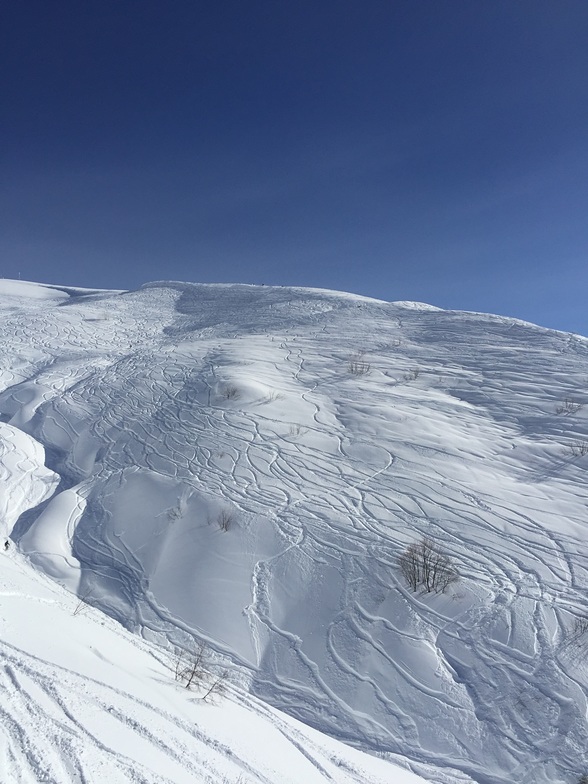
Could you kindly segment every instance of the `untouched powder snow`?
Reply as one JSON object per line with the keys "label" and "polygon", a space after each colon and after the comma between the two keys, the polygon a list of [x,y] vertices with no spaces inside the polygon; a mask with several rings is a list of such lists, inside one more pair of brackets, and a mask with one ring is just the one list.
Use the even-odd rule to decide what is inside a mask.
{"label": "untouched powder snow", "polygon": [[[138,635],[136,644],[151,657],[205,640],[243,697],[263,713],[271,705],[327,735],[387,760],[390,781],[403,781],[390,761],[401,758],[428,781],[491,784],[574,782],[585,771],[587,604],[586,509],[588,340],[498,316],[443,311],[418,303],[392,303],[313,289],[155,282],[133,292],[101,292],[0,281],[1,336],[0,408],[5,529],[35,566]],[[406,546],[428,536],[451,557],[462,578],[443,594],[412,592],[402,578],[397,561]],[[317,779],[347,782],[341,771]]]}

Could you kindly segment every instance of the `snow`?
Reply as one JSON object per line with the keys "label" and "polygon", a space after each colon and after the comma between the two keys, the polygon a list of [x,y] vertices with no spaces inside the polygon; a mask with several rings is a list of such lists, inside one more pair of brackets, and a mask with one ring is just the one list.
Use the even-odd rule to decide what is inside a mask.
{"label": "snow", "polygon": [[[297,782],[414,781],[400,763],[429,781],[492,784],[568,782],[579,778],[588,737],[585,652],[577,621],[587,615],[588,562],[584,553],[587,457],[570,453],[569,445],[588,443],[586,410],[557,413],[564,400],[587,403],[588,340],[498,316],[444,311],[419,303],[392,303],[317,289],[157,282],[129,292],[87,291],[0,280],[2,372],[0,376],[0,470],[4,528],[18,547],[5,552],[0,612],[11,620],[0,637],[13,658],[5,671],[3,757],[9,781],[42,781],[39,736],[51,735],[46,781],[238,781]],[[423,535],[438,543],[456,564],[462,580],[443,594],[412,593],[402,579],[397,557]],[[231,692],[212,707],[180,687],[169,674],[175,650],[193,648],[195,638],[210,646],[213,664],[230,672]],[[78,601],[65,587],[93,608],[73,614]]]}
{"label": "snow", "polygon": [[45,456],[43,447],[29,435],[8,424],[0,422],[0,479],[2,490],[0,497],[0,512],[2,524],[2,534],[4,539],[11,534],[14,524],[24,510],[40,504],[54,492],[59,482],[59,477],[44,465]]}
{"label": "snow", "polygon": [[229,782],[273,782],[318,784],[323,781],[416,784],[423,780],[383,760],[372,758],[306,727],[232,687],[212,704],[202,699],[203,690],[187,690],[174,679],[174,657],[123,630],[118,624],[36,573],[13,549],[0,555],[0,615],[2,619],[0,683],[0,766],[2,782],[20,784],[89,782],[120,784],[181,784]]}
{"label": "snow", "polygon": [[0,293],[3,298],[9,297],[22,298],[26,300],[29,304],[33,301],[61,301],[67,298],[67,294],[53,288],[32,282],[18,280],[0,279]]}

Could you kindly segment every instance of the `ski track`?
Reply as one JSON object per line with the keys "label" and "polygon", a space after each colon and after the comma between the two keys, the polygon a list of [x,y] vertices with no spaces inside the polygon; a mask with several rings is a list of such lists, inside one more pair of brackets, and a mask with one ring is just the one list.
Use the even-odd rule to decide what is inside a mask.
{"label": "ski track", "polygon": [[[399,318],[385,302],[358,306],[344,300],[322,312],[321,296],[267,289],[255,314],[237,296],[236,328],[213,321],[215,311],[230,307],[232,293],[169,285],[148,287],[126,295],[10,314],[2,328],[6,365],[15,356],[32,358],[1,377],[0,414],[57,456],[50,466],[89,503],[80,523],[68,534],[95,603],[135,629],[185,645],[191,633],[203,635],[248,679],[255,692],[292,715],[361,748],[409,759],[414,765],[435,766],[439,782],[469,777],[480,784],[565,781],[587,744],[585,667],[564,653],[573,618],[586,611],[587,562],[580,534],[587,495],[579,461],[568,461],[544,488],[536,476],[547,476],[567,440],[588,438],[586,416],[556,417],[555,403],[578,396],[588,372],[588,342],[502,318],[403,309]],[[146,471],[190,492],[234,509],[236,528],[221,535],[242,537],[251,544],[250,603],[242,608],[256,655],[249,656],[173,606],[165,606],[149,588],[158,566],[145,567],[143,551],[129,545],[123,523],[115,524],[117,500],[137,471]],[[39,717],[7,650],[1,676],[15,710],[5,721],[7,757],[35,778],[41,752],[33,737],[18,738],[18,715],[29,712],[36,728],[49,721],[59,746],[48,758],[54,780],[88,780],[64,726],[73,719],[60,713],[60,698],[38,672],[35,678],[54,708]],[[396,564],[399,551],[422,534],[439,540],[459,565],[463,580],[447,597],[412,594],[402,585]],[[304,629],[293,615],[297,601],[312,602],[327,572],[341,585],[317,643],[312,617]],[[27,477],[44,468],[40,459],[19,451],[7,430],[2,439],[14,476]],[[276,532],[273,553],[255,556],[254,529],[262,519]],[[288,597],[281,584],[291,572],[309,581],[307,594]],[[136,764],[116,756],[112,775],[142,781]],[[347,370],[348,358],[364,350],[371,372],[356,376]],[[164,547],[171,523],[163,517],[151,533]],[[171,761],[185,761],[185,748],[159,745]],[[210,530],[210,521],[195,519],[191,531]],[[75,732],[99,746],[87,728],[76,725]],[[366,326],[368,316],[377,326],[377,344]],[[145,726],[139,730],[149,743],[159,743]],[[34,507],[49,496],[46,487],[31,503]]]}

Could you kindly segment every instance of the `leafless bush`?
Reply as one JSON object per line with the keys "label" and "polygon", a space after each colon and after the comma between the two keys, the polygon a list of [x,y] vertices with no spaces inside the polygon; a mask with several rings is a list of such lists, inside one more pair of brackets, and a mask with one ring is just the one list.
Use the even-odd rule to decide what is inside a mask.
{"label": "leafless bush", "polygon": [[419,377],[420,373],[420,368],[417,367],[412,369],[406,373],[404,374],[403,379],[407,382],[416,380]]}
{"label": "leafless bush", "polygon": [[350,373],[359,376],[368,374],[371,370],[371,366],[369,362],[365,361],[364,356],[364,352],[358,352],[350,357],[348,367]]}
{"label": "leafless bush", "polygon": [[233,525],[235,520],[235,516],[231,509],[226,508],[222,508],[216,517],[215,521],[221,531],[227,532]]}
{"label": "leafless bush", "polygon": [[303,427],[299,424],[291,424],[289,428],[289,435],[292,437],[298,437],[308,432],[308,428]]}
{"label": "leafless bush", "polygon": [[235,400],[239,398],[241,393],[238,387],[232,384],[229,384],[223,388],[222,394],[223,398],[227,400]]}
{"label": "leafless bush", "polygon": [[588,632],[588,617],[585,616],[575,617],[574,625],[574,629],[573,636],[578,637],[582,636]]}
{"label": "leafless bush", "polygon": [[573,458],[582,457],[588,454],[588,441],[585,440],[581,441],[576,441],[566,445],[565,449],[566,453],[570,454]]}
{"label": "leafless bush", "polygon": [[561,648],[562,652],[574,662],[585,661],[588,650],[588,615],[579,615],[573,617],[571,625],[566,629],[566,633]]}
{"label": "leafless bush", "polygon": [[238,778],[235,780],[229,780],[226,776],[223,780],[223,784],[247,784],[247,780],[244,778],[243,774],[240,774]]}
{"label": "leafless bush", "polygon": [[566,398],[564,402],[556,407],[556,414],[566,416],[572,415],[576,413],[582,409],[583,404],[568,398]]}
{"label": "leafless bush", "polygon": [[428,592],[444,593],[450,585],[459,580],[459,574],[452,560],[431,539],[424,537],[420,542],[411,544],[400,556],[399,561],[402,574],[410,588],[415,592],[421,584]]}
{"label": "leafless bush", "polygon": [[264,404],[268,404],[276,401],[277,400],[282,400],[286,398],[285,394],[276,390],[273,390],[267,394],[261,402]]}

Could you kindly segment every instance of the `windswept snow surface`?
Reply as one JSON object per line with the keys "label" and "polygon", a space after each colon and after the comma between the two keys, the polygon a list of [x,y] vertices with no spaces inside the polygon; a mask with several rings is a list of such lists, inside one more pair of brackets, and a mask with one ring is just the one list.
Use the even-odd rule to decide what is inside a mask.
{"label": "windswept snow surface", "polygon": [[[586,535],[587,412],[588,340],[506,318],[434,309],[418,303],[388,303],[329,291],[235,285],[150,284],[134,292],[99,292],[2,281],[0,408],[5,455],[0,476],[10,487],[7,529],[36,566],[149,641],[168,647],[189,646],[193,635],[205,640],[225,662],[234,683],[316,729],[381,757],[401,757],[426,779],[439,782],[564,784],[583,772],[588,741],[584,619],[588,617]],[[442,595],[409,592],[398,569],[398,555],[425,535],[454,559],[461,581]]]}

